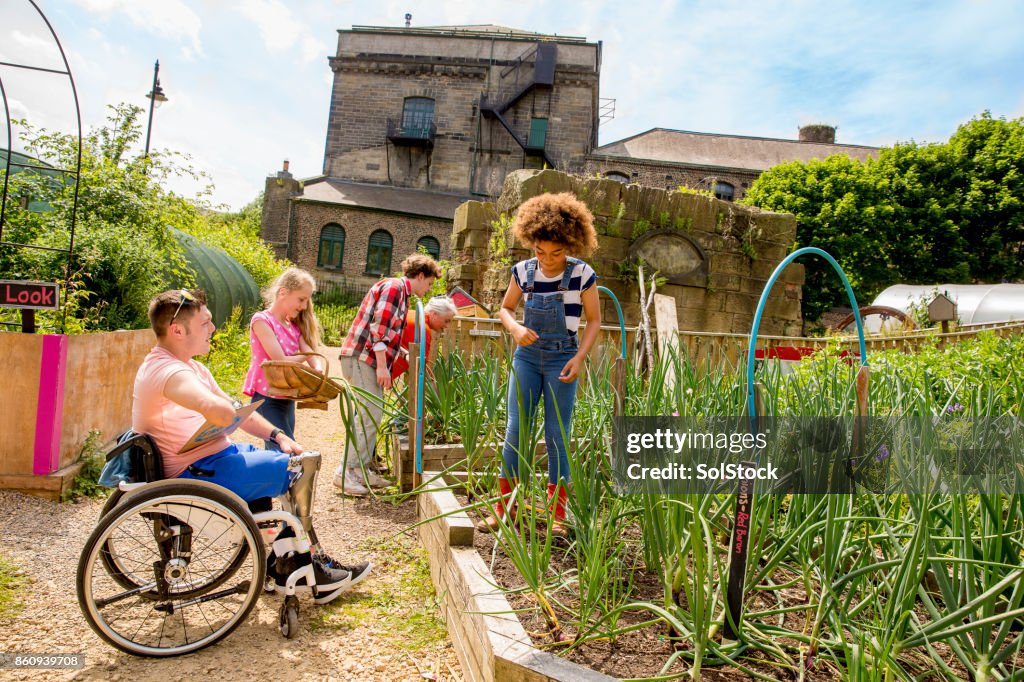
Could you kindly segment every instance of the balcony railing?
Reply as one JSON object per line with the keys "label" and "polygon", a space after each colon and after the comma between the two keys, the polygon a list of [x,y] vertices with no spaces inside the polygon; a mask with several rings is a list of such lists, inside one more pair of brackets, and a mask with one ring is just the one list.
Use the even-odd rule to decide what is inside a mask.
{"label": "balcony railing", "polygon": [[388,119],[387,124],[387,137],[392,143],[409,146],[432,147],[436,136],[436,124],[433,120],[427,121],[407,121]]}

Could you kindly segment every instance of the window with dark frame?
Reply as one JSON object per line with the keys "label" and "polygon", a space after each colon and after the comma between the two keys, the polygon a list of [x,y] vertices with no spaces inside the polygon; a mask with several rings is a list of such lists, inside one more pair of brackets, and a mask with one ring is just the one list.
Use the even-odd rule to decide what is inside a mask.
{"label": "window with dark frame", "polygon": [[438,240],[432,236],[427,235],[420,238],[417,242],[417,251],[425,250],[430,256],[436,260],[440,260],[440,244]]}
{"label": "window with dark frame", "polygon": [[393,238],[386,230],[376,230],[370,235],[367,254],[365,274],[382,276],[390,274],[393,245]]}
{"label": "window with dark frame", "polygon": [[621,183],[625,184],[629,184],[630,180],[629,176],[623,173],[616,171],[610,171],[605,174],[606,179],[614,180]]}
{"label": "window with dark frame", "polygon": [[735,189],[733,185],[729,183],[719,181],[715,183],[714,190],[714,194],[716,198],[727,201],[733,201],[735,193]]}
{"label": "window with dark frame", "polygon": [[401,126],[403,135],[415,137],[427,137],[434,122],[435,100],[424,97],[409,97],[404,100]]}
{"label": "window with dark frame", "polygon": [[319,268],[342,270],[345,236],[345,231],[339,224],[331,223],[324,226],[321,231],[317,262]]}

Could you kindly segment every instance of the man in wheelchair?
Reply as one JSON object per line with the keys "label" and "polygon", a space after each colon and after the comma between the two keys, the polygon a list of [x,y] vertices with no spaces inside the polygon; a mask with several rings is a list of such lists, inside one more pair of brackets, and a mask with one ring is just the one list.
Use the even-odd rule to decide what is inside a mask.
{"label": "man in wheelchair", "polygon": [[[311,521],[311,505],[316,475],[320,463],[318,454],[303,455],[303,448],[254,411],[239,427],[259,439],[276,441],[282,451],[269,451],[234,442],[222,434],[184,453],[180,452],[190,438],[206,421],[218,426],[229,426],[236,418],[236,405],[219,387],[209,370],[194,358],[208,353],[215,327],[202,290],[162,292],[150,301],[148,315],[158,341],[138,369],[133,390],[132,431],[150,436],[162,454],[164,478],[189,478],[212,482],[234,492],[256,510],[269,509],[270,499],[287,494],[311,541],[310,555],[287,554],[284,558],[272,552],[268,559],[268,576],[281,583],[298,562],[313,563],[319,604],[330,601],[369,575],[371,564],[346,565],[332,559],[319,545]],[[288,546],[280,541],[294,534],[286,526],[275,540],[275,547]]]}

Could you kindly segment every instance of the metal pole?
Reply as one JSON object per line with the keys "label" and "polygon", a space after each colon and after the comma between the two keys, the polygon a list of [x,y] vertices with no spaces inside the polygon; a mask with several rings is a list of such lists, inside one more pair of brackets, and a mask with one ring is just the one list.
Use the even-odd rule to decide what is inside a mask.
{"label": "metal pole", "polygon": [[155,63],[152,89],[149,94],[150,104],[146,139],[145,148],[143,174],[148,174],[150,142],[154,108],[157,90],[159,67],[159,59]]}

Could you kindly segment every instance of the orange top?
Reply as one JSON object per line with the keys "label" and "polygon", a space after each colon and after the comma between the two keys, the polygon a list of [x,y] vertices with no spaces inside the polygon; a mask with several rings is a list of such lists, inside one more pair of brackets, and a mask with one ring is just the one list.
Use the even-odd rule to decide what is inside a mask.
{"label": "orange top", "polygon": [[[415,339],[415,330],[416,314],[415,310],[410,310],[407,314],[405,329],[401,341],[401,347],[407,351]],[[391,373],[393,380],[404,373],[409,367],[410,361],[406,354],[400,353],[393,364]],[[432,335],[430,327],[424,324],[426,335],[426,356],[429,357],[431,349]]]}

